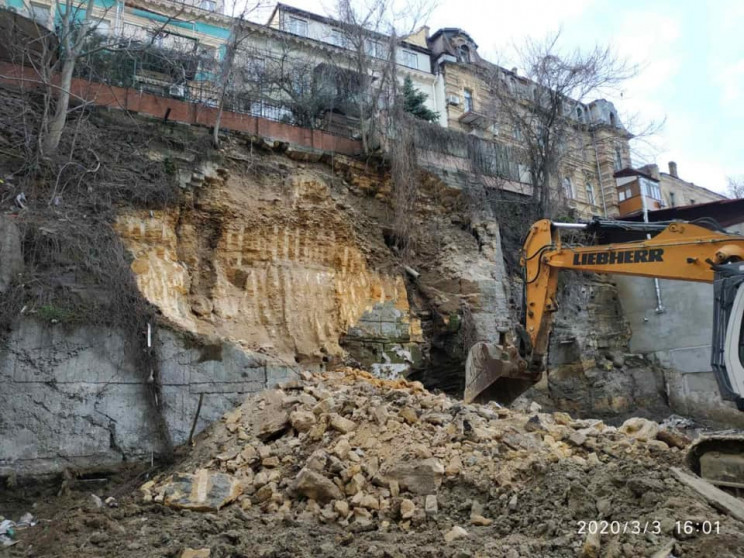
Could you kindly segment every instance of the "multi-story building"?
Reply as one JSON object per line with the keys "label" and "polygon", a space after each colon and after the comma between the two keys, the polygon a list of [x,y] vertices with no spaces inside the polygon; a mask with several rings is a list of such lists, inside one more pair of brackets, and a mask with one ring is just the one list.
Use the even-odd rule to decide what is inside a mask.
{"label": "multi-story building", "polygon": [[620,216],[629,216],[648,211],[701,204],[728,199],[723,195],[679,178],[676,163],[672,161],[668,163],[669,173],[660,172],[657,164],[649,164],[637,169],[623,169],[615,174],[618,192]]}
{"label": "multi-story building", "polygon": [[[143,57],[132,69],[132,79],[127,85],[214,104],[216,65],[223,56],[232,32],[242,34],[228,103],[231,109],[305,126],[322,126],[335,131],[360,125],[353,101],[368,93],[362,90],[377,79],[376,73],[387,61],[390,37],[377,31],[358,29],[333,19],[278,3],[265,25],[244,21],[238,26],[235,19],[222,15],[222,0],[119,0],[114,3],[97,0],[92,13],[98,35],[111,39],[150,42],[152,46],[167,51],[199,55],[199,61],[173,65],[176,56]],[[427,94],[426,106],[438,114],[438,125],[478,138],[486,148],[478,153],[490,154],[488,145],[508,147],[514,159],[509,162],[509,180],[514,191],[529,194],[532,180],[528,163],[520,153],[524,146],[523,130],[503,118],[493,88],[494,76],[508,84],[514,94],[530,99],[538,86],[513,70],[504,69],[481,58],[475,41],[463,29],[442,28],[430,36],[426,26],[396,43],[396,73],[399,80],[410,78],[415,88]],[[611,102],[599,100],[586,104],[571,101],[563,118],[570,123],[571,134],[567,137],[556,176],[551,177],[551,183],[581,215],[616,216],[620,195],[614,174],[630,167],[629,134],[623,127]],[[59,21],[60,11],[55,0],[0,0],[4,5],[29,16],[50,29]],[[692,186],[671,174],[661,182],[670,184],[668,196],[677,196],[676,204],[690,203]],[[360,50],[373,62],[364,70],[371,75],[361,77],[355,60]]]}
{"label": "multi-story building", "polygon": [[[158,30],[157,45],[166,47],[175,46],[182,48],[184,44],[200,44],[216,50],[223,44],[229,34],[231,19],[222,14],[223,5],[221,0],[189,0],[185,2],[169,0],[120,0],[113,2],[99,0],[94,3],[91,18],[95,25],[95,33],[102,37],[146,38],[149,31]],[[41,25],[53,30],[59,23],[65,4],[52,0],[0,0],[0,7],[5,7],[31,18]],[[85,10],[85,4],[76,5],[76,9]]]}
{"label": "multi-story building", "polygon": [[[73,4],[75,20],[80,21],[86,17],[93,29],[90,39],[108,42],[112,48],[104,50],[92,49],[95,54],[79,62],[76,67],[77,75],[99,81],[179,97],[188,97],[190,91],[209,89],[209,75],[204,69],[215,64],[230,33],[232,19],[223,15],[221,0],[191,0],[184,2],[165,0],[96,0],[87,15],[88,4],[82,2]],[[30,18],[42,27],[58,34],[66,4],[55,0],[0,0],[0,6]]]}
{"label": "multi-story building", "polygon": [[712,202],[727,199],[726,196],[680,178],[678,174],[678,167],[676,162],[670,161],[668,164],[668,173],[660,172],[657,165],[648,165],[642,168],[647,169],[650,174],[659,180],[663,205],[663,207],[678,207]]}
{"label": "multi-story building", "polygon": [[[494,88],[494,79],[503,80],[514,94],[530,100],[535,94],[536,84],[518,74],[517,69],[507,70],[485,60],[478,55],[478,46],[468,33],[460,29],[446,28],[437,31],[427,40],[432,52],[433,65],[445,98],[445,106],[439,108],[446,116],[448,127],[472,134],[484,139],[509,146],[516,152],[524,148],[524,131],[512,120],[504,119]],[[629,134],[621,124],[613,104],[605,100],[597,100],[590,103],[567,102],[565,118],[569,120],[572,131],[567,137],[567,143],[559,165],[558,175],[551,179],[556,188],[561,188],[569,203],[583,216],[597,215],[612,216],[617,214],[617,193],[613,176],[616,171],[630,166]],[[531,180],[526,160],[514,162],[517,167],[511,177],[527,184]]]}
{"label": "multi-story building", "polygon": [[[375,67],[382,64],[387,60],[390,37],[374,30],[364,29],[327,17],[279,3],[270,15],[267,27],[305,40],[308,45],[324,49],[334,56],[333,63],[357,72],[361,69],[355,63],[358,48],[373,61],[368,66],[370,72],[375,73]],[[426,42],[428,29],[425,27],[397,42],[395,51],[397,76],[401,83],[406,77],[410,78],[415,88],[427,94],[426,106],[436,112],[444,102],[436,86],[436,80],[431,67],[431,52]],[[323,57],[317,61],[328,64],[328,57]],[[306,56],[314,53],[306,52]]]}

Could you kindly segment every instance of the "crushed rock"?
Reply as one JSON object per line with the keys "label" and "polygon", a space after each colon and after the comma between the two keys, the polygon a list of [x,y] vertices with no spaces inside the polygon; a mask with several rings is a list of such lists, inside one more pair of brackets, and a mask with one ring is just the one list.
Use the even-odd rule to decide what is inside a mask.
{"label": "crushed rock", "polygon": [[[615,556],[648,555],[660,550],[670,539],[669,525],[692,514],[714,521],[727,519],[676,482],[669,469],[683,461],[684,436],[645,419],[631,419],[618,429],[596,420],[575,420],[565,413],[543,413],[535,407],[521,413],[492,404],[465,404],[442,394],[428,393],[419,382],[382,380],[355,369],[317,374],[302,373],[302,379],[251,397],[198,436],[190,456],[170,472],[140,487],[143,500],[170,507],[214,512],[223,506],[236,506],[281,522],[337,525],[354,533],[436,530],[446,545],[460,538],[475,546],[487,534],[483,557],[498,544],[499,555],[596,555],[601,549],[618,549]],[[623,533],[599,537],[578,533],[580,522],[599,521],[660,521],[664,526],[662,533],[639,536]],[[196,489],[195,479],[219,490]]]}

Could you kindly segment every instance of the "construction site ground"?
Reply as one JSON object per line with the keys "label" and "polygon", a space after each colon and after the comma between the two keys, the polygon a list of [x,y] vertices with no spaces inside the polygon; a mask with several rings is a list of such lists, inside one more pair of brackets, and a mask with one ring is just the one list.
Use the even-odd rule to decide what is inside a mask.
{"label": "construction site ground", "polygon": [[21,482],[0,491],[0,515],[17,523],[23,513],[31,513],[33,526],[16,528],[12,546],[0,547],[0,556],[119,557],[292,557],[296,556],[447,557],[608,556],[721,557],[744,555],[744,523],[679,480],[689,439],[682,431],[644,419],[631,419],[617,428],[596,420],[575,419],[564,413],[542,413],[536,404],[523,412],[488,404],[471,406],[441,394],[428,393],[419,383],[379,380],[362,371],[349,370],[302,376],[276,389],[253,396],[196,437],[193,446],[177,448],[175,461],[169,466],[132,465],[115,476],[71,474],[46,484]]}

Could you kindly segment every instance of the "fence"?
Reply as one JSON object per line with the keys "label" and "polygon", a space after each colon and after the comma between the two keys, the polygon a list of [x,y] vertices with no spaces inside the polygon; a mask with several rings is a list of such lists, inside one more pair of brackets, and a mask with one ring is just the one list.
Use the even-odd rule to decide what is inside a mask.
{"label": "fence", "polygon": [[[167,116],[168,120],[194,125],[213,126],[216,120],[217,111],[215,107],[147,92],[129,87],[121,87],[77,77],[72,80],[71,91],[73,100],[79,102],[88,102],[97,106],[125,110],[158,118],[163,118]],[[226,129],[247,132],[274,140],[284,141],[292,144],[317,150],[333,152],[353,156],[362,153],[363,149],[360,141],[322,130],[298,127],[290,124],[244,113],[227,110],[222,114],[221,127]],[[0,61],[0,82],[24,89],[34,89],[43,86],[37,73],[31,68]]]}

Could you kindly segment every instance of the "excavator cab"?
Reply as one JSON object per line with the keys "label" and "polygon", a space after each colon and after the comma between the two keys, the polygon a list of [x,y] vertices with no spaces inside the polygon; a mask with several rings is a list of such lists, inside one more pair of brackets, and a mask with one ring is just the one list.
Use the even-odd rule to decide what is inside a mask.
{"label": "excavator cab", "polygon": [[744,411],[744,262],[734,262],[715,266],[714,295],[715,300],[711,363],[718,383],[720,393],[724,399],[734,401],[740,411]]}
{"label": "excavator cab", "polygon": [[[540,380],[544,371],[553,316],[558,307],[557,295],[558,273],[562,269],[601,273],[714,283],[714,317],[711,361],[722,397],[735,403],[744,412],[744,236],[727,232],[709,218],[698,222],[679,221],[648,223],[596,220],[590,223],[555,223],[545,219],[534,223],[527,235],[521,254],[524,281],[523,318],[512,340],[503,335],[497,342],[479,342],[471,347],[466,362],[465,400],[483,402],[493,400],[507,405]],[[562,243],[560,232],[567,229],[584,230],[604,240],[601,244],[578,245]]]}

